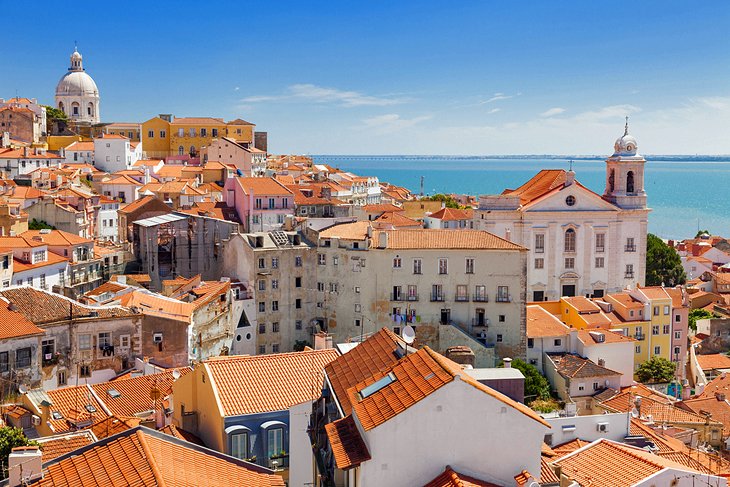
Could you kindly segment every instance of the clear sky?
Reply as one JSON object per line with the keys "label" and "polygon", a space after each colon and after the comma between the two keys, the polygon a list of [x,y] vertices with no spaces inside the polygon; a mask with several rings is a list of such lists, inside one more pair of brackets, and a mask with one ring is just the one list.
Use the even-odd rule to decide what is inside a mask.
{"label": "clear sky", "polygon": [[188,116],[240,117],[258,124],[256,129],[268,131],[270,151],[321,154],[606,154],[622,131],[625,114],[644,154],[730,154],[730,2],[629,1],[625,2],[570,1],[552,2],[445,1],[211,2],[24,2],[0,0],[0,9],[5,19],[0,47],[0,97],[27,96],[51,103],[56,83],[66,69],[76,40],[87,70],[99,85],[103,121],[144,121],[160,113]]}

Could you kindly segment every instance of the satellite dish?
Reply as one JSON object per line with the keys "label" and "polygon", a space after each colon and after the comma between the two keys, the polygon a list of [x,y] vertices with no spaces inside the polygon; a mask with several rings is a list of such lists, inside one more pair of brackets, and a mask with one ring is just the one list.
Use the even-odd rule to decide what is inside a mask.
{"label": "satellite dish", "polygon": [[174,380],[176,380],[180,378],[181,374],[179,371],[180,370],[175,369],[174,371],[173,369],[172,376]]}
{"label": "satellite dish", "polygon": [[631,412],[631,416],[634,418],[638,418],[639,417],[639,413],[637,409],[635,407]]}
{"label": "satellite dish", "polygon": [[23,394],[27,394],[28,390],[26,386],[22,384],[20,384],[18,388],[19,393],[25,395]]}
{"label": "satellite dish", "polygon": [[404,328],[401,335],[406,344],[410,344],[414,342],[416,335],[415,336],[415,331],[412,326],[408,325],[404,327]]}

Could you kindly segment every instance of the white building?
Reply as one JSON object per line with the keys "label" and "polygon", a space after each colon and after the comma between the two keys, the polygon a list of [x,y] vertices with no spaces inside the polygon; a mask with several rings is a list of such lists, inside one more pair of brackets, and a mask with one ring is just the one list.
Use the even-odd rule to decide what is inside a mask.
{"label": "white building", "polygon": [[81,163],[93,165],[95,158],[95,149],[94,142],[86,141],[76,141],[61,150],[61,155],[65,158],[65,162],[69,164],[76,164]]}
{"label": "white building", "polygon": [[586,295],[599,297],[611,292],[617,292],[629,286],[643,285],[645,274],[647,225],[648,211],[644,186],[644,158],[637,153],[637,142],[628,132],[628,123],[625,132],[614,144],[614,154],[606,160],[606,187],[602,196],[579,184],[572,170],[543,170],[526,183],[514,190],[507,190],[499,195],[484,195],[480,197],[479,208],[475,213],[475,228],[480,228],[504,237],[530,249],[528,268],[528,298],[533,301],[554,300],[562,296]]}
{"label": "white building", "polygon": [[119,233],[118,226],[118,214],[117,212],[120,206],[119,201],[103,196],[99,200],[100,206],[97,214],[96,233],[95,237],[102,240],[107,240],[117,242]]}
{"label": "white building", "polygon": [[95,124],[100,122],[100,112],[99,108],[100,100],[98,88],[93,79],[85,72],[81,54],[75,49],[70,58],[70,66],[67,73],[62,77],[56,88],[55,101],[56,107],[64,111],[70,121],[88,124]]}
{"label": "white building", "polygon": [[20,176],[26,176],[38,168],[57,167],[64,159],[55,153],[49,152],[44,149],[24,147],[17,149],[0,149],[0,168],[4,173],[6,178],[14,179]]}
{"label": "white building", "polygon": [[133,143],[126,137],[120,135],[108,134],[102,134],[101,137],[94,139],[94,156],[95,166],[106,172],[113,173],[131,168],[142,156],[142,143]]}

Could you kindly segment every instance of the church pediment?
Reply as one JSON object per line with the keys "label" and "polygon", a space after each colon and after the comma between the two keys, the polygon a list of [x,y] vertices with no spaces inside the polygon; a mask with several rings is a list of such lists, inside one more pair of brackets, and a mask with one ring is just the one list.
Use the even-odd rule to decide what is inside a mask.
{"label": "church pediment", "polygon": [[588,211],[621,211],[618,207],[607,201],[594,192],[577,182],[568,186],[556,189],[525,206],[523,210],[527,212],[532,211],[536,212],[555,211],[567,212]]}
{"label": "church pediment", "polygon": [[562,280],[563,279],[579,279],[580,277],[577,273],[573,272],[566,272],[562,274],[561,274],[559,278]]}

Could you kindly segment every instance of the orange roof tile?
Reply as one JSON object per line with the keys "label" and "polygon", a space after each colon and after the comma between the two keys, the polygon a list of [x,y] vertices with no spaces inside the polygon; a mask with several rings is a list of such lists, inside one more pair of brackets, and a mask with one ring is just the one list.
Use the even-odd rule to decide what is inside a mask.
{"label": "orange roof tile", "polygon": [[[481,230],[462,229],[458,230],[434,229],[402,229],[396,230],[373,232],[373,245],[379,248],[398,249],[461,249],[484,250],[526,250],[525,248],[488,232]],[[385,247],[381,246],[380,234],[387,233],[387,241]]]}
{"label": "orange roof tile", "polygon": [[[584,343],[585,346],[591,346],[603,343],[610,343],[631,342],[636,340],[633,337],[625,336],[619,333],[616,333],[609,330],[599,330],[583,329],[577,331],[577,336],[579,340]],[[599,342],[594,339],[596,332],[603,334],[603,341]],[[594,335],[590,333],[594,331]]]}
{"label": "orange roof tile", "polygon": [[45,437],[35,439],[40,444],[42,452],[42,461],[45,463],[53,460],[61,456],[78,449],[90,445],[96,441],[96,437],[87,430],[83,431]]}
{"label": "orange roof tile", "polygon": [[371,459],[371,456],[360,434],[352,414],[344,418],[325,425],[325,428],[337,467],[342,470],[347,470],[359,465],[363,462]]}
{"label": "orange roof tile", "polygon": [[553,447],[554,452],[558,454],[558,456],[564,456],[577,450],[591,443],[592,442],[582,440],[577,438]]}
{"label": "orange roof tile", "polygon": [[59,264],[64,262],[68,262],[68,259],[60,256],[51,252],[47,252],[46,261],[36,262],[38,263],[31,264],[15,259],[13,265],[14,269],[14,273],[18,273],[26,271],[32,269],[37,269],[43,267]]}
{"label": "orange roof tile", "polygon": [[527,305],[527,336],[530,338],[565,336],[571,330],[557,318],[539,305]]}
{"label": "orange roof tile", "polygon": [[456,472],[448,465],[442,473],[431,481],[427,483],[424,487],[496,487],[496,484],[476,479]]}
{"label": "orange roof tile", "polygon": [[21,313],[10,309],[9,304],[4,298],[0,302],[0,340],[20,337],[25,336],[40,335],[45,333],[44,330],[36,326],[33,322],[29,320]]}
{"label": "orange roof tile", "polygon": [[94,240],[81,237],[79,235],[70,233],[60,230],[55,230],[45,231],[46,233],[42,230],[29,230],[20,234],[19,236],[53,246],[65,246],[83,244],[92,244]]}
{"label": "orange roof tile", "polygon": [[269,470],[180,440],[156,431],[141,427],[137,427],[60,457],[44,466],[46,470],[43,478],[32,484],[41,487],[82,486],[89,487],[106,487],[111,485],[140,486],[179,487],[194,485],[202,487],[215,487],[225,485],[239,485],[249,487],[285,487],[283,479]]}
{"label": "orange roof tile", "polygon": [[143,186],[143,184],[139,182],[125,174],[121,174],[123,175],[113,176],[108,179],[101,182],[102,185],[110,185],[114,184],[119,185],[124,185]]}
{"label": "orange roof tile", "polygon": [[730,398],[730,374],[722,373],[716,377],[706,385],[702,393],[695,397],[714,397],[716,393],[721,393],[726,394],[726,397]]}
{"label": "orange roof tile", "polygon": [[78,429],[77,426],[86,427],[90,426],[96,421],[108,417],[109,415],[88,386],[82,385],[46,391],[46,393],[52,404],[49,408],[52,414],[57,411],[62,417],[58,419],[50,417],[48,421],[54,433],[60,433]]}
{"label": "orange roof tile", "polygon": [[399,227],[416,227],[420,228],[422,226],[420,222],[405,216],[400,212],[384,212],[374,220],[376,228],[384,228],[391,227],[395,229]]}
{"label": "orange roof tile", "polygon": [[705,416],[708,412],[711,419],[723,423],[723,437],[730,436],[730,403],[721,393],[714,397],[707,397],[685,400],[681,403],[683,408],[686,408],[700,415]]}
{"label": "orange roof tile", "polygon": [[545,457],[541,457],[541,475],[539,480],[541,484],[559,484],[560,479],[553,469],[548,461]]}
{"label": "orange roof tile", "polygon": [[445,207],[440,210],[428,216],[431,218],[438,219],[444,221],[454,221],[471,220],[473,216],[473,210],[465,210]]}
{"label": "orange roof tile", "polygon": [[593,363],[590,359],[586,359],[574,354],[568,353],[566,354],[549,354],[551,360],[555,363],[557,372],[565,377],[572,378],[581,378],[604,377],[612,376],[616,375],[620,376],[623,374]]}
{"label": "orange roof tile", "polygon": [[173,424],[170,424],[160,429],[160,431],[173,437],[187,441],[201,446],[206,446],[201,439],[195,435],[178,427]]}
{"label": "orange roof tile", "polygon": [[319,238],[338,238],[348,240],[363,240],[367,238],[368,227],[372,224],[368,221],[356,221],[356,222],[337,224],[330,227],[326,228],[319,232]]}
{"label": "orange roof tile", "polygon": [[706,371],[716,369],[730,369],[730,356],[723,353],[717,353],[715,354],[701,355],[696,355],[698,363],[703,371]]}
{"label": "orange roof tile", "polygon": [[663,403],[641,394],[633,394],[628,390],[608,400],[601,403],[601,406],[611,411],[620,412],[628,412],[634,408],[632,399],[638,396],[642,397],[640,409],[640,414],[644,417],[651,415],[654,422],[679,423],[684,423],[691,424],[695,423],[704,424],[706,419],[704,416],[678,408],[672,404]]}
{"label": "orange roof tile", "polygon": [[227,356],[208,359],[202,363],[204,369],[217,393],[216,399],[223,416],[243,415],[262,412],[286,410],[293,405],[319,398],[324,367],[338,356],[335,349],[326,349],[255,356]]}
{"label": "orange roof tile", "polygon": [[222,118],[206,117],[182,117],[180,118],[176,117],[172,120],[172,124],[189,125],[224,125],[226,124]]}
{"label": "orange roof tile", "polygon": [[142,419],[134,417],[126,417],[108,416],[93,423],[89,428],[98,439],[106,438],[140,425]]}
{"label": "orange roof tile", "polygon": [[602,310],[599,306],[589,299],[585,297],[581,296],[575,296],[571,297],[564,297],[560,298],[567,303],[575,308],[580,313],[598,313]]}
{"label": "orange roof tile", "polygon": [[293,195],[293,192],[283,184],[274,178],[264,177],[257,178],[255,177],[237,177],[236,180],[245,193],[266,196],[286,196]]}
{"label": "orange roof tile", "polygon": [[566,171],[561,169],[559,170],[542,170],[531,179],[515,190],[506,190],[501,194],[512,196],[519,196],[521,204],[525,205],[552,190],[559,187],[563,186],[566,181]]}

